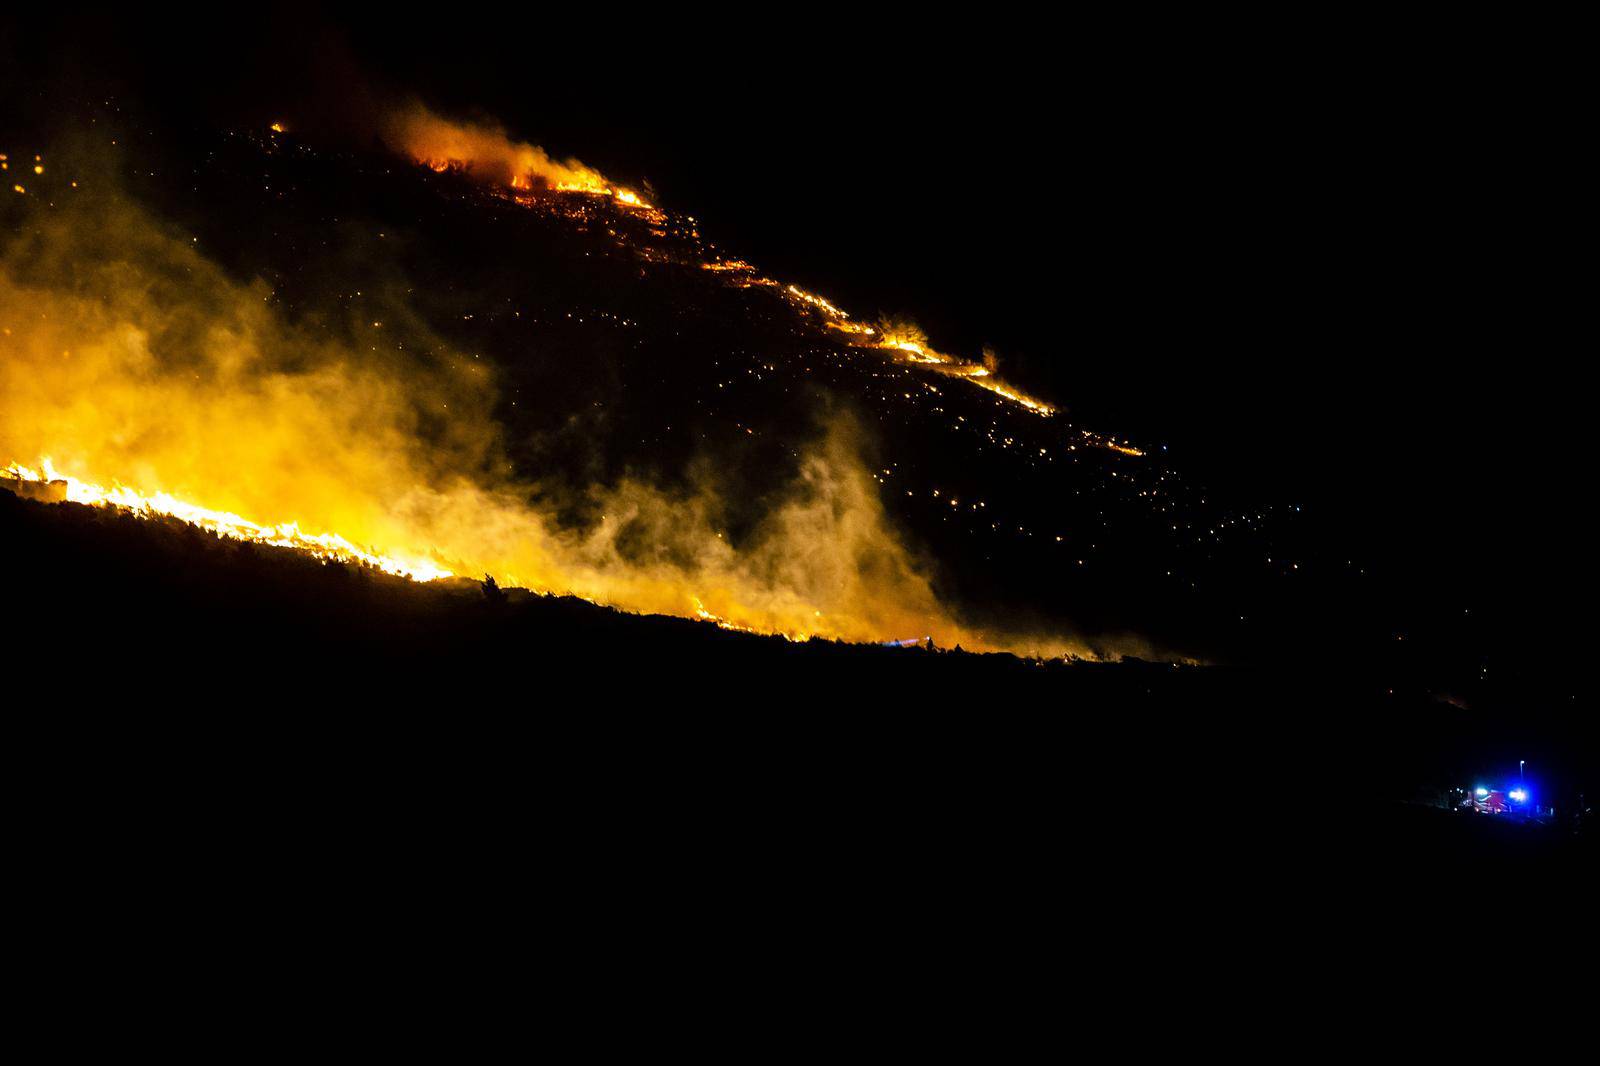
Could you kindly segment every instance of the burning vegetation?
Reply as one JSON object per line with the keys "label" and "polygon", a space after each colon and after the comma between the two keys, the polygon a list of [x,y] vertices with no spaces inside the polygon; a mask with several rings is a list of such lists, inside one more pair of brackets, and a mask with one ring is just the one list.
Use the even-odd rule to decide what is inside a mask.
{"label": "burning vegetation", "polygon": [[17,494],[50,502],[71,502],[90,506],[109,507],[144,516],[173,517],[226,538],[298,550],[318,558],[366,566],[382,572],[423,582],[451,576],[451,572],[426,559],[405,559],[364,550],[336,534],[302,532],[294,521],[266,527],[232,513],[203,508],[163,492],[145,494],[118,483],[108,488],[86,482],[57,470],[48,456],[43,458],[38,470],[14,462],[0,471],[0,482]]}
{"label": "burning vegetation", "polygon": [[[287,547],[424,581],[455,575],[491,575],[504,585],[570,595],[628,610],[703,619],[734,630],[863,641],[926,633],[941,645],[1090,656],[1075,640],[1010,636],[963,625],[934,593],[925,568],[903,544],[882,508],[878,477],[863,459],[860,431],[848,417],[833,416],[795,454],[795,477],[735,534],[728,529],[729,502],[713,477],[685,487],[629,476],[588,485],[580,503],[599,520],[575,525],[560,516],[571,505],[549,486],[518,476],[495,412],[500,396],[493,366],[456,348],[410,308],[404,285],[374,295],[382,314],[357,320],[314,307],[287,314],[267,281],[236,279],[201,251],[197,242],[117,190],[117,178],[88,153],[70,157],[48,189],[13,201],[0,263],[0,460],[12,485],[49,486],[72,502],[177,518],[226,537]],[[544,183],[541,195],[606,197],[623,211],[655,210],[572,161],[559,165],[529,146],[513,145],[497,156],[470,155],[495,137],[454,131],[431,161],[507,182],[507,195]],[[792,289],[790,297],[840,322],[849,319],[827,302]],[[443,138],[446,128],[413,115],[407,130]]]}
{"label": "burning vegetation", "polygon": [[396,151],[437,172],[460,171],[478,180],[520,192],[584,193],[612,198],[620,205],[647,210],[651,207],[638,192],[614,184],[577,159],[553,160],[540,146],[512,140],[502,128],[493,124],[448,121],[415,101],[408,106],[389,115],[383,137]]}
{"label": "burning vegetation", "polygon": [[[494,186],[520,202],[533,203],[543,196],[575,193],[606,198],[620,207],[640,211],[659,235],[673,222],[668,213],[652,205],[634,191],[614,183],[574,158],[557,164],[538,146],[513,140],[498,126],[448,120],[415,103],[390,118],[388,140],[400,151],[436,172],[457,171]],[[1056,414],[1055,407],[998,378],[992,353],[976,364],[936,350],[916,324],[900,321],[869,325],[858,320],[826,298],[761,274],[752,264],[741,259],[708,258],[697,264],[738,288],[768,288],[858,348],[874,350],[936,374],[968,381],[1034,414],[1046,417]],[[1107,439],[1105,446],[1125,456],[1142,456],[1142,451]],[[638,248],[643,257],[652,258],[650,250]],[[692,231],[694,219],[681,220]]]}

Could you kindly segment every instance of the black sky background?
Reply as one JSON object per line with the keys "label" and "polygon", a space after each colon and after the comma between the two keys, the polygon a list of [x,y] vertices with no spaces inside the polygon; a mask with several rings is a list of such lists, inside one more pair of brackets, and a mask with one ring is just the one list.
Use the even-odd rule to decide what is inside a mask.
{"label": "black sky background", "polygon": [[726,250],[835,299],[858,314],[907,313],[940,347],[970,357],[992,344],[1006,374],[1067,407],[1090,426],[1166,447],[1178,467],[1253,497],[1299,503],[1387,574],[1406,600],[1447,611],[1492,606],[1531,644],[1574,654],[1583,637],[1549,613],[1587,583],[1587,371],[1585,155],[1574,68],[1556,29],[1444,21],[1276,22],[959,13],[941,20],[880,19],[854,12],[785,17],[466,9],[428,14],[280,7],[251,27],[165,23],[131,16],[7,30],[0,56],[16,77],[113,85],[213,118],[359,124],[362,113],[410,92],[454,114],[490,116],[556,155],[574,155],[625,182],[648,183],[664,205],[693,214]]}

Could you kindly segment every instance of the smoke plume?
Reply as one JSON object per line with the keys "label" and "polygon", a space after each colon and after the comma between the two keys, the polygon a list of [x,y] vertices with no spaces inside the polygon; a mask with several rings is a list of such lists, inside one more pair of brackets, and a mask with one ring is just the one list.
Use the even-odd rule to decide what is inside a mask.
{"label": "smoke plume", "polygon": [[512,139],[503,127],[491,122],[470,122],[446,120],[419,102],[414,101],[389,113],[382,123],[381,136],[391,149],[437,170],[458,169],[487,182],[518,188],[542,187],[607,192],[611,184],[598,172],[572,157],[564,161],[553,160],[540,146]]}
{"label": "smoke plume", "polygon": [[[304,531],[336,533],[364,547],[432,558],[459,575],[494,574],[501,583],[578,596],[634,611],[705,617],[761,631],[862,640],[931,635],[940,643],[1058,653],[1082,649],[1065,643],[998,639],[965,629],[935,596],[927,575],[890,526],[861,453],[858,431],[846,417],[832,420],[804,451],[793,482],[736,545],[718,522],[726,507],[712,483],[677,491],[630,479],[588,488],[589,504],[604,517],[579,529],[562,525],[539,486],[512,472],[495,411],[496,375],[485,361],[460,357],[393,293],[380,322],[285,315],[265,281],[233,279],[183,234],[169,229],[100,176],[54,202],[15,193],[5,209],[7,237],[0,258],[0,462],[52,459],[57,469],[88,481],[177,497],[264,523],[296,522]],[[403,343],[371,344],[377,334]]]}

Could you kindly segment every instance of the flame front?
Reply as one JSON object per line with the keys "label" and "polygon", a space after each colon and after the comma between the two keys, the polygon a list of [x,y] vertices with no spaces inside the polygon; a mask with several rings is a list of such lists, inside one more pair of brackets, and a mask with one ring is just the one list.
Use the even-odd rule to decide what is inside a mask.
{"label": "flame front", "polygon": [[489,182],[520,191],[549,190],[605,196],[624,207],[650,209],[651,205],[636,191],[612,183],[594,169],[573,158],[562,161],[553,160],[540,146],[512,140],[503,129],[491,124],[454,122],[441,117],[417,102],[389,117],[386,137],[396,149],[436,172],[458,170]]}
{"label": "flame front", "polygon": [[[228,537],[355,563],[416,580],[491,573],[503,585],[574,596],[631,611],[698,618],[733,630],[870,642],[898,633],[927,633],[941,645],[1048,655],[1092,653],[1078,641],[974,631],[956,622],[894,530],[852,424],[840,418],[796,452],[796,478],[732,544],[724,534],[727,502],[716,487],[676,491],[633,480],[584,488],[584,504],[605,512],[599,524],[573,527],[557,517],[561,506],[512,476],[494,412],[497,395],[490,365],[458,352],[411,309],[404,285],[364,296],[380,312],[363,318],[283,315],[264,281],[238,282],[194,245],[115,191],[115,180],[88,157],[46,171],[46,196],[17,196],[0,254],[0,456],[9,480],[64,484],[68,501],[176,518]],[[658,210],[575,161],[556,163],[536,148],[489,138],[498,162],[486,166],[480,143],[426,121],[409,127],[437,138],[429,166],[460,166],[512,189],[520,180],[537,196],[601,195],[648,225]],[[732,283],[768,285],[798,309],[866,345],[992,388],[988,369],[941,355],[914,337],[857,323],[839,306],[795,286],[778,286],[739,261],[703,264]]]}
{"label": "flame front", "polygon": [[[606,197],[621,207],[643,210],[659,225],[666,214],[629,189],[614,184],[598,172],[573,159],[557,164],[538,146],[513,140],[498,126],[453,122],[415,104],[390,120],[391,139],[404,154],[435,171],[459,170],[515,192],[553,191]],[[729,283],[742,288],[761,287],[780,292],[800,310],[821,316],[824,326],[845,336],[852,346],[877,350],[942,375],[963,379],[1041,417],[1056,414],[1054,406],[998,378],[989,366],[960,359],[935,350],[917,327],[902,322],[878,328],[855,321],[845,310],[824,297],[765,276],[744,260],[715,259],[699,264],[703,269],[728,277]],[[1130,447],[1118,446],[1110,449],[1131,457],[1144,454]]]}
{"label": "flame front", "polygon": [[9,479],[36,485],[61,485],[65,500],[85,505],[118,508],[140,515],[160,515],[175,518],[227,538],[302,551],[319,558],[363,565],[421,582],[453,576],[451,571],[430,560],[392,555],[360,548],[338,534],[312,534],[301,531],[296,523],[262,525],[232,513],[205,508],[164,493],[145,494],[121,484],[106,488],[57,471],[49,457],[42,457],[36,469],[12,461],[0,474]]}

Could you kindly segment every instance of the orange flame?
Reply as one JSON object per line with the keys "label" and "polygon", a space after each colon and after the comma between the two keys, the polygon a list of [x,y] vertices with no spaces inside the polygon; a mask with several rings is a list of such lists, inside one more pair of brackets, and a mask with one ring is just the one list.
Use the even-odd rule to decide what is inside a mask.
{"label": "orange flame", "polygon": [[[1045,655],[1091,655],[1079,642],[1047,636],[976,632],[957,623],[893,528],[850,426],[835,426],[801,456],[795,483],[737,547],[719,529],[723,502],[712,487],[682,496],[633,481],[588,490],[608,514],[598,527],[571,530],[534,504],[532,487],[512,481],[495,424],[491,372],[475,359],[405,361],[331,330],[318,331],[276,313],[264,282],[243,284],[109,190],[96,201],[55,207],[49,227],[24,227],[35,242],[0,241],[0,453],[9,479],[64,483],[67,500],[177,518],[222,535],[353,562],[419,580],[488,572],[506,585],[567,594],[629,610],[699,618],[732,630],[874,642],[896,632],[928,632],[941,644]],[[488,179],[611,198],[624,208],[645,202],[573,160],[563,164],[490,128],[450,126],[416,110],[396,127],[414,138],[430,166],[461,168]],[[866,346],[896,353],[937,371],[997,388],[988,368],[940,354],[907,328],[880,335],[823,297],[763,278],[738,260],[704,265],[734,283],[762,284]],[[419,320],[407,352],[448,347]],[[406,320],[404,289],[382,295]],[[438,440],[420,439],[421,422],[440,426]]]}
{"label": "orange flame", "polygon": [[395,149],[437,172],[457,170],[489,183],[521,191],[549,190],[609,196],[622,206],[647,209],[652,206],[635,191],[613,183],[577,159],[553,160],[542,147],[513,139],[497,124],[456,122],[438,115],[416,102],[390,117],[384,137]]}
{"label": "orange flame", "polygon": [[[558,164],[539,146],[514,140],[498,125],[450,121],[415,103],[390,120],[390,139],[400,151],[436,171],[460,170],[495,185],[521,192],[549,189],[559,192],[609,196],[617,205],[651,212],[658,218],[664,215],[633,191],[617,185],[574,158]],[[854,345],[878,349],[945,375],[965,379],[1035,414],[1049,418],[1056,408],[997,378],[990,366],[968,362],[934,350],[920,329],[905,322],[886,324],[880,329],[855,321],[839,306],[818,294],[761,275],[754,266],[742,260],[717,259],[701,263],[703,269],[726,276],[731,284],[741,288],[764,287],[782,291],[799,309],[820,315],[826,327],[846,335]]]}
{"label": "orange flame", "polygon": [[428,559],[392,555],[360,548],[338,534],[313,534],[302,532],[296,522],[265,526],[232,513],[205,508],[162,492],[147,494],[117,483],[108,489],[58,471],[49,457],[42,457],[37,468],[30,468],[14,462],[0,470],[0,476],[27,483],[61,486],[64,500],[92,506],[110,507],[142,515],[160,515],[176,518],[224,537],[266,545],[291,548],[322,558],[373,567],[386,573],[423,582],[453,576],[451,571]]}

